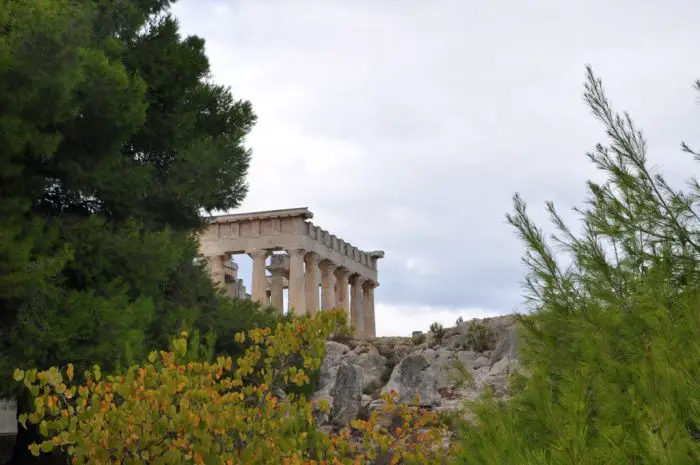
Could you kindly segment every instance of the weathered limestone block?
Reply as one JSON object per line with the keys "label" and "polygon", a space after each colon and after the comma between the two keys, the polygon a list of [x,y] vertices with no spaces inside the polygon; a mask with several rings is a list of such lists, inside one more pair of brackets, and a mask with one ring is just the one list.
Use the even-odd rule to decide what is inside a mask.
{"label": "weathered limestone block", "polygon": [[331,420],[332,424],[337,427],[342,427],[348,425],[353,419],[357,418],[360,409],[362,397],[363,374],[359,367],[347,364],[342,364],[337,370],[335,382],[331,392],[332,401]]}
{"label": "weathered limestone block", "polygon": [[517,328],[512,320],[495,319],[490,322],[490,326],[496,337],[497,342],[494,349],[490,355],[490,363],[493,364],[505,357],[509,357],[511,358],[515,356],[518,346]]}
{"label": "weathered limestone block", "polygon": [[473,362],[472,369],[477,370],[481,368],[486,367],[490,365],[490,358],[485,356],[480,356]]}
{"label": "weathered limestone block", "polygon": [[325,355],[322,361],[319,373],[319,383],[317,387],[319,391],[334,383],[337,370],[341,363],[344,355],[350,352],[350,348],[343,344],[333,341],[326,341],[325,346]]}
{"label": "weathered limestone block", "polygon": [[430,364],[424,355],[420,354],[411,354],[402,360],[394,369],[388,383],[381,391],[386,392],[397,391],[400,402],[412,402],[417,393],[420,397],[420,406],[431,407],[439,403],[439,395],[437,389],[437,384],[434,371]]}
{"label": "weathered limestone block", "polygon": [[479,356],[476,352],[469,350],[461,350],[456,353],[456,357],[462,364],[466,369],[473,370],[475,362]]}
{"label": "weathered limestone block", "polygon": [[[325,348],[325,355],[319,371],[319,378],[317,390],[312,397],[311,400],[317,407],[320,402],[325,401],[331,408],[333,404],[333,399],[331,392],[335,385],[336,378],[338,367],[343,363],[342,356],[351,350],[348,346],[332,341],[326,341]],[[314,412],[316,420],[319,425],[327,425],[330,421],[330,414],[322,411],[316,407]]]}
{"label": "weathered limestone block", "polygon": [[484,367],[476,371],[474,377],[477,390],[480,392],[489,387],[497,397],[507,396],[508,380],[509,376],[518,366],[517,360],[508,356],[499,361],[491,366]]}
{"label": "weathered limestone block", "polygon": [[388,361],[384,356],[380,355],[377,349],[372,344],[362,344],[357,346],[343,358],[349,364],[359,367],[363,374],[363,392],[368,393],[378,389],[383,385],[382,378],[388,366]]}

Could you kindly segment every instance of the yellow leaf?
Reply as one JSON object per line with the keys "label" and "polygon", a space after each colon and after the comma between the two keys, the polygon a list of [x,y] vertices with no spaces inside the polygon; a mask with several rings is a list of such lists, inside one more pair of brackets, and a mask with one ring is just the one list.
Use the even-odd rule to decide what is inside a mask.
{"label": "yellow leaf", "polygon": [[66,371],[67,375],[69,381],[72,381],[74,376],[74,365],[69,363]]}
{"label": "yellow leaf", "polygon": [[19,369],[15,369],[13,375],[13,379],[18,382],[21,381],[24,377],[24,371]]}

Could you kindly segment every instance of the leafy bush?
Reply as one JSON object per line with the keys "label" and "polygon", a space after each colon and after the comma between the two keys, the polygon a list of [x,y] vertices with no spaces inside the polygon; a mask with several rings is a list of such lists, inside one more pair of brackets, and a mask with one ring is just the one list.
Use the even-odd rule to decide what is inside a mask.
{"label": "leafy bush", "polygon": [[[16,370],[14,378],[25,385],[34,397],[34,411],[20,416],[20,424],[36,424],[46,440],[29,446],[33,455],[64,448],[75,464],[93,463],[212,464],[325,463],[354,464],[361,460],[387,460],[381,463],[441,464],[448,451],[439,444],[446,431],[439,427],[439,418],[414,406],[397,404],[395,393],[385,395],[383,410],[373,412],[367,420],[354,420],[350,427],[336,434],[326,435],[318,431],[313,414],[314,405],[303,397],[290,394],[282,401],[273,392],[290,382],[300,386],[309,382],[308,372],[320,366],[327,337],[344,321],[344,312],[331,312],[278,323],[275,330],[257,328],[235,335],[236,342],[247,346],[244,354],[235,363],[230,356],[219,356],[214,363],[190,361],[189,337],[185,332],[173,342],[173,351],[152,352],[143,366],[133,365],[123,375],[103,376],[98,365],[83,375],[87,381],[79,385],[72,384],[75,374],[71,363],[63,371],[55,367],[43,372]],[[296,356],[302,357],[303,365],[300,369],[290,362]],[[382,421],[388,415],[397,420],[387,427]],[[328,411],[330,405],[321,403],[317,408]]]}
{"label": "leafy bush", "polygon": [[282,321],[286,318],[273,309],[264,307],[260,303],[247,299],[232,299],[223,295],[211,310],[202,312],[193,326],[204,334],[213,333],[215,337],[214,352],[219,355],[229,355],[235,358],[243,353],[245,346],[236,342],[234,337],[237,332],[246,331],[256,328],[274,328],[278,322]]}
{"label": "leafy bush", "polygon": [[426,336],[424,333],[420,332],[414,332],[412,335],[411,339],[414,345],[418,345],[423,344],[426,340]]}
{"label": "leafy bush", "polygon": [[330,336],[329,339],[335,342],[346,344],[353,339],[352,330],[348,325],[339,326]]}
{"label": "leafy bush", "polygon": [[467,347],[477,352],[482,352],[493,349],[496,342],[496,337],[495,335],[489,326],[482,322],[474,321],[469,324],[465,342]]}
{"label": "leafy bush", "polygon": [[432,323],[429,329],[431,334],[433,335],[435,341],[438,343],[442,340],[446,332],[445,328],[439,323],[437,322],[433,322],[435,323]]}

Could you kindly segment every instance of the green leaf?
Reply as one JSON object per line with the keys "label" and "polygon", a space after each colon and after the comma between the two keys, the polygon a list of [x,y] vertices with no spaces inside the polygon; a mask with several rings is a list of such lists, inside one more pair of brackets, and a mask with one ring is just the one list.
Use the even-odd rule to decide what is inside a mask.
{"label": "green leaf", "polygon": [[47,420],[42,420],[39,425],[39,431],[42,436],[48,436],[49,432],[48,431],[48,425],[46,421]]}

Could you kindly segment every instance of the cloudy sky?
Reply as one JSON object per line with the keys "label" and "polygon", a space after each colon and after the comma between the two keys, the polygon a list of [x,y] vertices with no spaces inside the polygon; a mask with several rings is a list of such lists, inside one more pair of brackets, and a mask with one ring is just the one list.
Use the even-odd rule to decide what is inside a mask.
{"label": "cloudy sky", "polygon": [[[505,221],[513,193],[519,191],[528,202],[533,217],[545,226],[544,201],[553,200],[562,211],[585,200],[585,180],[596,175],[584,154],[606,137],[582,100],[585,64],[593,65],[616,109],[629,111],[649,139],[650,159],[674,180],[681,180],[698,170],[678,148],[681,139],[699,145],[700,104],[691,83],[700,76],[697,47],[700,37],[700,6],[696,0],[590,0],[586,1],[346,0],[180,0],[173,9],[185,33],[205,37],[214,81],[231,86],[234,96],[251,101],[260,120],[247,141],[253,151],[249,194],[239,212],[308,206],[315,215],[314,222],[364,250],[385,249],[377,295],[377,334],[406,335],[435,321],[451,326],[457,317],[469,318],[523,311],[520,283],[525,271],[519,262],[523,248]],[[249,258],[240,259],[242,277],[249,278]]]}

